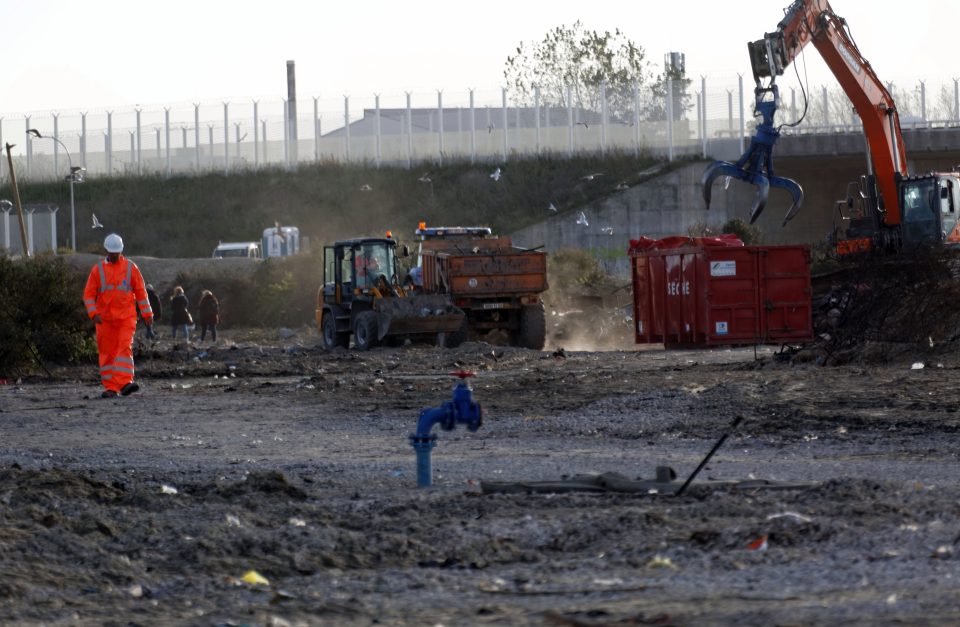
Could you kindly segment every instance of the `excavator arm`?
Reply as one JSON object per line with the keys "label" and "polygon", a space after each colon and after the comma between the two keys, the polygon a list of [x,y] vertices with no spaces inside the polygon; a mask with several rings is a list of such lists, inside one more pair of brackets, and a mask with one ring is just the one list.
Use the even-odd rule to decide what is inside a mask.
{"label": "excavator arm", "polygon": [[[765,204],[770,185],[786,188],[794,195],[794,203],[784,220],[784,224],[793,217],[802,203],[802,192],[794,181],[773,176],[771,152],[780,130],[772,124],[778,103],[776,77],[782,74],[808,43],[813,43],[850,100],[862,121],[880,194],[879,210],[886,226],[898,226],[902,219],[897,183],[907,173],[905,153],[898,114],[892,97],[855,44],[844,19],[834,13],[827,0],[794,0],[774,32],[765,34],[764,38],[748,45],[755,82],[756,109],[764,118],[758,128],[758,137],[767,136],[767,140],[757,145],[757,136],[752,140],[750,150],[734,164],[721,161],[711,164],[703,174],[704,197],[709,208],[710,188],[717,177],[727,175],[758,184],[760,189],[751,214],[751,222],[755,220]],[[766,169],[750,170],[750,166],[758,162],[766,164]],[[762,161],[753,157],[758,150],[765,151]]]}

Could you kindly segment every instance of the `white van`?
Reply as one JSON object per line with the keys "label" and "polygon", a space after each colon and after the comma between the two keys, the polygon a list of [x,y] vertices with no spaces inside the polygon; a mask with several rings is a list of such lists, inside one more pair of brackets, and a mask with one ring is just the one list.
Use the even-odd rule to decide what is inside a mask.
{"label": "white van", "polygon": [[262,248],[264,257],[278,257],[294,255],[300,251],[300,236],[298,227],[284,226],[277,226],[268,228],[263,231],[262,242]]}
{"label": "white van", "polygon": [[222,242],[214,249],[212,258],[253,258],[258,259],[262,258],[260,246],[257,242]]}

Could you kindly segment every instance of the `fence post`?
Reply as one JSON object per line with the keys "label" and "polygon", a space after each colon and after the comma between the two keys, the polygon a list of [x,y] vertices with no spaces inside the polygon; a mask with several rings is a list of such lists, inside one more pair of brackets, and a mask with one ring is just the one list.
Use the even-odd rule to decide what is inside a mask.
{"label": "fence post", "polygon": [[470,130],[470,160],[471,164],[474,164],[476,160],[476,123],[475,119],[476,115],[475,106],[475,92],[474,88],[469,88]]}
{"label": "fence post", "polygon": [[634,153],[635,157],[639,157],[640,153],[640,98],[639,83],[634,81],[633,86],[634,108],[633,115],[634,137]]}
{"label": "fence post", "polygon": [[345,159],[348,164],[351,157],[350,134],[350,121],[349,100],[349,96],[344,96],[344,120],[345,142]]}
{"label": "fence post", "polygon": [[315,161],[320,162],[320,129],[318,103],[318,97],[313,97],[313,111],[315,154]]}
{"label": "fence post", "polygon": [[171,162],[170,139],[170,107],[164,107],[164,121],[165,171],[166,178],[170,178],[171,174]]}
{"label": "fence post", "polygon": [[702,152],[702,156],[705,156],[706,151],[705,146],[705,138],[703,134],[703,96],[701,91],[695,92],[696,98],[697,120],[697,137],[701,142]]}
{"label": "fence post", "polygon": [[141,153],[142,139],[141,108],[135,109],[136,124],[135,128],[136,140],[136,152],[134,156],[135,157],[137,176],[142,175],[142,168]]}
{"label": "fence post", "polygon": [[136,149],[136,131],[129,131],[130,139],[130,145],[131,165],[136,165],[135,159]]}
{"label": "fence post", "polygon": [[[27,175],[27,180],[31,180],[32,176],[32,144],[33,136],[28,132],[31,127],[31,116],[27,115],[26,114],[25,119],[26,147]],[[26,256],[26,251],[23,252]]]}
{"label": "fence post", "polygon": [[56,214],[58,210],[58,207],[54,207],[50,209],[50,231],[52,248],[55,255],[58,247],[56,238],[57,230],[57,225]]}
{"label": "fence post", "polygon": [[920,79],[919,84],[920,88],[921,114],[921,119],[925,124],[927,121],[926,96],[925,81]]}
{"label": "fence post", "polygon": [[59,166],[59,149],[60,145],[59,130],[59,114],[57,113],[52,114],[53,121],[54,153],[54,167],[53,172],[54,176],[54,180],[58,180],[60,171]]}
{"label": "fence post", "polygon": [[253,118],[254,140],[254,168],[255,170],[259,169],[259,161],[260,157],[259,153],[260,145],[260,127],[258,113],[258,101],[254,100],[253,103]]}
{"label": "fence post", "polygon": [[107,175],[112,177],[112,145],[113,147],[112,111],[107,111],[107,133],[105,139],[106,146],[105,146],[107,170]]}
{"label": "fence post", "polygon": [[375,159],[376,167],[380,169],[382,160],[381,143],[382,139],[381,132],[380,97],[379,94],[375,94]]}
{"label": "fence post", "polygon": [[269,165],[268,154],[267,129],[267,122],[265,118],[261,122],[262,127],[261,130],[261,134],[263,149],[263,161],[264,165]]}
{"label": "fence post", "polygon": [[200,131],[199,127],[200,123],[199,107],[199,103],[194,103],[194,130],[195,152],[195,165],[197,173],[199,173],[201,168],[201,150]]}
{"label": "fence post", "polygon": [[[953,79],[954,85],[954,121],[960,121],[960,81],[956,78]],[[2,145],[1,141],[0,145]]]}
{"label": "fence post", "polygon": [[81,157],[82,165],[85,169],[87,165],[87,141],[86,118],[86,111],[81,114]]}
{"label": "fence post", "polygon": [[229,105],[227,101],[223,103],[224,119],[224,174],[229,175],[229,116],[228,109]]}
{"label": "fence post", "polygon": [[705,76],[701,75],[702,118],[702,153],[703,157],[706,157],[708,152],[708,137],[707,114],[707,100],[706,93],[707,85]]}
{"label": "fence post", "polygon": [[796,89],[793,87],[790,88],[791,94],[791,110],[792,122],[796,123],[798,118],[797,116]]}
{"label": "fence post", "polygon": [[739,122],[740,120],[739,129],[740,142],[739,151],[742,155],[745,149],[744,140],[746,132],[745,125],[745,105],[744,98],[743,75],[738,73],[739,97]]}
{"label": "fence post", "polygon": [[412,166],[412,117],[411,92],[405,92],[406,98],[406,113],[403,126],[405,127],[406,135],[406,165],[409,170]]}
{"label": "fence post", "polygon": [[666,105],[667,119],[668,160],[672,162],[674,159],[674,131],[673,124],[674,120],[673,101],[673,78],[667,79],[667,91],[666,95],[667,101]]}
{"label": "fence post", "polygon": [[828,91],[826,86],[822,86],[822,96],[824,115],[824,126],[829,127],[831,118],[830,114],[829,107]]}
{"label": "fence post", "polygon": [[566,85],[566,100],[568,124],[568,158],[572,158],[574,153],[575,146],[574,141],[574,122],[572,100],[572,89],[570,85]]}
{"label": "fence post", "polygon": [[438,162],[441,167],[443,165],[444,147],[444,113],[442,95],[442,90],[437,90],[438,98],[438,120],[439,142],[438,146],[439,150]]}
{"label": "fence post", "polygon": [[538,157],[541,152],[541,120],[540,89],[538,85],[534,85],[534,102],[535,124],[535,152]]}
{"label": "fence post", "polygon": [[508,120],[507,97],[507,89],[502,87],[502,121],[503,131],[502,154],[503,162],[506,163],[508,151]]}
{"label": "fence post", "polygon": [[161,133],[161,127],[155,127],[156,143],[156,157],[158,161],[162,158],[162,145],[160,133]]}
{"label": "fence post", "polygon": [[606,154],[607,150],[608,109],[606,93],[606,81],[602,81],[600,85],[601,113],[601,154]]}
{"label": "fence post", "polygon": [[209,156],[208,162],[211,168],[213,167],[214,155],[214,124],[208,124],[208,134]]}

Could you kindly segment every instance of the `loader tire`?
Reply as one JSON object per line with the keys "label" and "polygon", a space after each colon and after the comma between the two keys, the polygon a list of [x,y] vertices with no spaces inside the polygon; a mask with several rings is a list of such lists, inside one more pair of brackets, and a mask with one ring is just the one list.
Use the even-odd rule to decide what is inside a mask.
{"label": "loader tire", "polygon": [[518,346],[535,350],[542,350],[545,344],[546,326],[544,308],[543,303],[536,304],[522,307],[520,313],[520,326],[519,330],[516,334],[514,343]]}
{"label": "loader tire", "polygon": [[338,347],[348,348],[350,336],[349,332],[338,332],[336,328],[336,320],[333,312],[327,312],[323,314],[322,323],[322,332],[324,344],[326,348],[331,350]]}
{"label": "loader tire", "polygon": [[354,344],[356,349],[360,351],[365,351],[379,345],[378,334],[377,314],[371,310],[359,313],[355,321],[354,332]]}

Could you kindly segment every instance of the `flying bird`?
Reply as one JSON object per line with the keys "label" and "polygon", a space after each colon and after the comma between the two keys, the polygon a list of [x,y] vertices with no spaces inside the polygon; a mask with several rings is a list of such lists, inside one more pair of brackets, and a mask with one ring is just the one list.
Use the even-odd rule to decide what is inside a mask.
{"label": "flying bird", "polygon": [[495,126],[493,124],[489,124],[487,127],[488,133],[489,135],[495,128]]}
{"label": "flying bird", "polygon": [[104,228],[103,226],[100,222],[95,214],[92,214],[92,228],[95,229],[100,228]]}
{"label": "flying bird", "polygon": [[625,182],[622,181],[616,185],[615,188],[616,190],[621,191],[629,189],[630,186]]}
{"label": "flying bird", "polygon": [[588,124],[585,122],[578,122],[574,125],[581,125],[586,129],[588,128]]}
{"label": "flying bird", "polygon": [[495,181],[499,181],[501,177],[501,169],[498,167],[488,176]]}
{"label": "flying bird", "polygon": [[364,184],[360,187],[360,191],[364,191],[364,192],[368,191],[372,191],[372,187],[368,184]]}
{"label": "flying bird", "polygon": [[429,171],[428,173],[424,173],[421,177],[418,178],[418,181],[425,183],[432,183],[432,178],[431,180],[430,175]]}
{"label": "flying bird", "polygon": [[601,173],[591,173],[581,177],[581,180],[588,181],[593,181],[596,177],[603,176],[603,174]]}
{"label": "flying bird", "polygon": [[552,211],[553,212],[557,212],[558,210],[552,202],[550,204],[549,202],[548,210]]}
{"label": "flying bird", "polygon": [[601,230],[604,234],[613,236],[614,231],[613,227],[602,227]]}
{"label": "flying bird", "polygon": [[579,215],[579,216],[576,223],[577,223],[578,225],[589,226],[589,224],[586,217],[584,212],[580,210]]}

